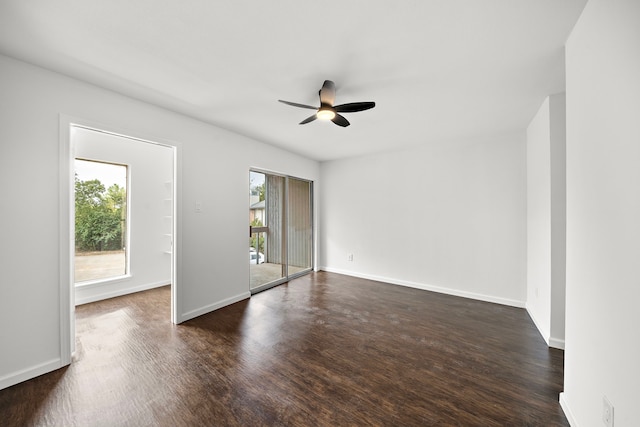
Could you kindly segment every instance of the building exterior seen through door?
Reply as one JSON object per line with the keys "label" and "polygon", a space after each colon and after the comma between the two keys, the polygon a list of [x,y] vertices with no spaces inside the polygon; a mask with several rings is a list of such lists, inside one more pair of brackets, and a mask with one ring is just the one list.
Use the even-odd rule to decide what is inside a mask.
{"label": "building exterior seen through door", "polygon": [[250,238],[249,242],[250,288],[253,293],[269,288],[311,271],[313,266],[313,232],[312,199],[312,182],[301,179],[252,170],[250,174]]}

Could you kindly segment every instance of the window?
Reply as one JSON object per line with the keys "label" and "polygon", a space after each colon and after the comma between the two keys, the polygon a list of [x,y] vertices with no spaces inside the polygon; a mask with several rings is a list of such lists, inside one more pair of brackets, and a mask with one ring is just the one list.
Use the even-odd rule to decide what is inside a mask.
{"label": "window", "polygon": [[75,283],[80,285],[84,282],[99,281],[126,275],[128,263],[127,256],[127,178],[127,166],[83,159],[76,159],[75,164]]}

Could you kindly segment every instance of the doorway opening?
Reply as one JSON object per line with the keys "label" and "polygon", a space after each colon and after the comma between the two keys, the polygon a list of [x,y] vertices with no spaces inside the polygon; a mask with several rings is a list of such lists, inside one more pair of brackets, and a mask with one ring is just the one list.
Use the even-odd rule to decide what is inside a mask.
{"label": "doorway opening", "polygon": [[[169,285],[171,294],[170,319],[172,323],[180,323],[178,271],[176,265],[178,246],[174,242],[179,238],[176,215],[177,171],[179,146],[169,141],[163,142],[131,135],[90,121],[60,115],[60,273],[59,284],[60,288],[61,366],[70,364],[75,347],[75,309],[77,305]],[[76,174],[76,160],[93,162],[93,166],[103,164],[126,170],[124,194],[119,194],[120,205],[111,207],[121,215],[120,229],[108,244],[122,245],[118,256],[124,255],[124,262],[117,261],[117,271],[108,277],[92,277],[83,279],[76,267],[76,179],[86,182],[94,179]],[[94,194],[94,201],[108,199],[108,193],[122,190],[120,183],[116,187],[99,179],[105,187],[106,193]],[[94,249],[112,249],[106,244],[107,238],[102,236],[102,248],[96,238]]]}
{"label": "doorway opening", "polygon": [[312,271],[313,265],[313,183],[307,180],[250,169],[249,248],[250,280],[250,291],[254,293],[267,289]]}
{"label": "doorway opening", "polygon": [[[171,147],[126,136],[80,126],[72,126],[71,132],[74,160],[74,208],[75,212],[74,231],[74,285],[76,305],[114,297],[172,284],[172,247],[174,230],[173,223],[173,195],[174,153]],[[82,271],[85,266],[100,262],[104,263]],[[88,252],[80,253],[81,248]]]}

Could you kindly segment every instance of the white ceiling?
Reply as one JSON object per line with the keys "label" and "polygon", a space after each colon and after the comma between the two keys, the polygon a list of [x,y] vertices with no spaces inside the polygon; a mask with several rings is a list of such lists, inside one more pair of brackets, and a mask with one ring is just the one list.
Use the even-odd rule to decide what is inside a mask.
{"label": "white ceiling", "polygon": [[[326,0],[321,2],[302,0],[1,0],[0,5],[0,52],[143,100],[321,161],[419,145],[444,143],[448,140],[524,130],[547,94],[564,91],[564,43],[587,0]],[[314,112],[277,103],[279,99],[318,106],[318,91],[326,78],[335,81],[337,89],[336,104],[360,101],[376,101],[376,109],[345,115],[352,125],[344,129],[328,122],[297,123]]]}

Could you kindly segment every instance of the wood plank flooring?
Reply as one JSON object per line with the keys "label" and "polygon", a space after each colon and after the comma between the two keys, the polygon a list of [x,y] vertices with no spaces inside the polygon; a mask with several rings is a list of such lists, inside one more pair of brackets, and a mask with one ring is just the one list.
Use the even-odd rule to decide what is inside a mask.
{"label": "wood plank flooring", "polygon": [[77,352],[71,366],[0,391],[0,426],[446,426],[569,426],[557,402],[563,381],[563,351],[548,349],[525,310],[339,275],[319,271],[178,326],[169,323],[170,288],[166,287],[77,307]]}

